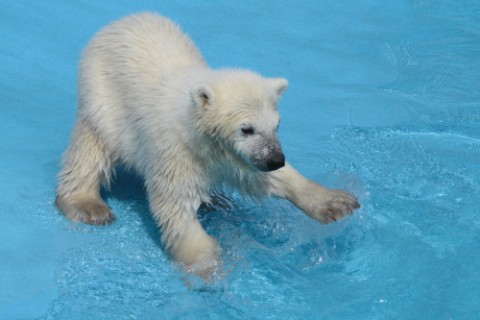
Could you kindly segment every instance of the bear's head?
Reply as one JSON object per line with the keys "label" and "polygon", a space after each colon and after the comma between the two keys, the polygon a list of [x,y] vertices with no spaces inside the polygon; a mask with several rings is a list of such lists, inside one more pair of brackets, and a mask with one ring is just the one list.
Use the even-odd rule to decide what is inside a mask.
{"label": "bear's head", "polygon": [[203,78],[201,82],[191,86],[190,94],[196,111],[196,127],[199,132],[241,161],[258,170],[266,172],[278,169],[285,165],[285,159],[277,133],[280,121],[277,105],[280,98],[288,86],[287,80],[282,78],[264,78],[259,75],[249,71],[239,70],[225,70],[221,71],[212,71],[212,75]]}

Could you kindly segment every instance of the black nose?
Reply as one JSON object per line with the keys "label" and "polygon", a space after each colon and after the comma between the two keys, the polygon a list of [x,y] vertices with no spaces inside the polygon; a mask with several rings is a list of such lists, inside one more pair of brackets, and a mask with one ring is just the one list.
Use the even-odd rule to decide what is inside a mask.
{"label": "black nose", "polygon": [[273,171],[278,169],[284,166],[285,164],[285,158],[284,154],[280,152],[270,159],[269,159],[267,163],[267,167],[268,171]]}

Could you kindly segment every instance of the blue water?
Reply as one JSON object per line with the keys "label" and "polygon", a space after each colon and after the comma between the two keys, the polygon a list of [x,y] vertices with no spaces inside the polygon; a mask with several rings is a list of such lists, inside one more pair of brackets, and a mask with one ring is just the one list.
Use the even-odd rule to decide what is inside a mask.
{"label": "blue water", "polygon": [[[480,319],[480,176],[480,1],[377,0],[353,1],[216,1],[33,1],[0,1],[0,319],[452,319]],[[331,187],[347,189],[358,195],[363,207],[352,217],[328,227],[309,219],[286,201],[269,200],[257,205],[237,197],[231,208],[198,212],[206,229],[220,240],[228,276],[207,287],[186,277],[159,248],[159,235],[150,216],[140,180],[121,171],[111,192],[104,193],[118,220],[109,227],[95,227],[72,223],[59,214],[53,205],[56,175],[75,117],[77,64],[81,51],[96,30],[123,15],[144,10],[155,10],[176,20],[190,34],[212,67],[234,66],[253,69],[268,76],[288,77],[291,85],[281,104],[282,124],[280,133],[288,160],[306,176]]]}

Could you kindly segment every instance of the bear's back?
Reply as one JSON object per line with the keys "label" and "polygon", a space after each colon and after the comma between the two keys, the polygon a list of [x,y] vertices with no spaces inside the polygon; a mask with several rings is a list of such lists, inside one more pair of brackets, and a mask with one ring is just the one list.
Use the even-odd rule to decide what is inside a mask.
{"label": "bear's back", "polygon": [[[91,72],[101,72],[105,75],[109,75],[113,78],[118,79],[127,74],[129,78],[139,77],[142,82],[150,80],[155,82],[174,70],[179,68],[200,67],[206,66],[204,59],[192,40],[181,30],[179,26],[169,19],[153,13],[141,13],[126,17],[111,24],[97,33],[84,52],[83,65],[92,64],[96,66]],[[84,75],[89,77],[99,75]],[[89,69],[83,68],[88,73]]]}
{"label": "bear's back", "polygon": [[203,57],[189,37],[171,20],[152,13],[142,13],[126,17],[107,26],[96,34],[84,51],[79,72],[79,93],[80,97],[79,112],[92,126],[112,151],[130,162],[139,155],[139,141],[145,138],[144,130],[151,129],[151,122],[165,122],[167,117],[177,119],[181,111],[161,102],[162,98],[161,90],[171,75],[178,74],[177,70],[208,68]]}

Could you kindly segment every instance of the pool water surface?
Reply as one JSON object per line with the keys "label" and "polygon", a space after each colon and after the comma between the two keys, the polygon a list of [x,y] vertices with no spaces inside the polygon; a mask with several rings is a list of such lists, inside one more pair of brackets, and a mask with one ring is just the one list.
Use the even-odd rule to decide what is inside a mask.
{"label": "pool water surface", "polygon": [[[0,1],[0,195],[0,319],[415,319],[480,319],[480,217],[480,1],[367,0],[363,1],[250,1],[240,2],[142,1],[128,2],[87,0],[76,2],[32,1]],[[255,204],[234,194],[229,207],[198,211],[203,225],[220,243],[227,276],[207,285],[182,273],[161,250],[159,232],[150,216],[141,180],[120,168],[113,189],[103,193],[118,218],[108,227],[95,227],[69,222],[54,207],[56,176],[75,118],[77,65],[82,49],[99,28],[120,17],[140,11],[156,11],[175,20],[190,35],[212,67],[246,67],[267,76],[288,78],[290,85],[280,105],[282,120],[280,135],[287,159],[304,175],[329,187],[346,189],[357,195],[363,207],[351,217],[331,225],[319,225],[286,201],[271,199]]]}

